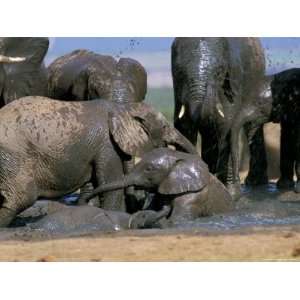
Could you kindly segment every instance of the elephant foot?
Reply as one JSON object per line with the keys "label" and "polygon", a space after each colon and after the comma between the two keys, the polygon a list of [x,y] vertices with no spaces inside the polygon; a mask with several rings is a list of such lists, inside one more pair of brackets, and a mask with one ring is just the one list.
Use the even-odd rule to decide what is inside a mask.
{"label": "elephant foot", "polygon": [[239,183],[234,183],[236,184],[227,184],[227,189],[231,196],[234,201],[236,201],[240,198],[242,193],[241,192],[241,187]]}
{"label": "elephant foot", "polygon": [[253,186],[264,185],[268,184],[268,178],[267,174],[259,175],[256,176],[249,173],[245,180],[245,184],[248,186]]}
{"label": "elephant foot", "polygon": [[288,179],[284,178],[280,178],[277,182],[276,184],[278,189],[282,189],[282,190],[294,188],[295,184],[293,180]]}
{"label": "elephant foot", "polygon": [[294,189],[296,193],[300,193],[300,181],[296,181],[298,182],[295,184],[295,189]]}

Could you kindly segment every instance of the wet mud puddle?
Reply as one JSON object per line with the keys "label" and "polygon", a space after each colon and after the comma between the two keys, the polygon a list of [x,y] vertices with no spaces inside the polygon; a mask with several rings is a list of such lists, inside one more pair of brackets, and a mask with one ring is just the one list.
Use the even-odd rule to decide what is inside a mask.
{"label": "wet mud puddle", "polygon": [[216,231],[227,231],[235,229],[251,228],[252,227],[290,225],[300,225],[300,194],[297,194],[293,191],[279,191],[274,183],[270,183],[269,185],[253,188],[249,188],[243,187],[243,196],[237,201],[235,211],[232,212],[225,215],[217,215],[209,217],[200,218],[194,221],[184,223],[176,224],[176,228],[189,229],[206,229]]}
{"label": "wet mud puddle", "polygon": [[[106,227],[101,226],[101,228],[92,224],[87,224],[68,231],[50,232],[43,230],[36,230],[27,226],[39,220],[44,216],[64,208],[66,205],[53,201],[40,201],[17,217],[14,225],[10,228],[0,230],[0,241],[9,240],[26,240],[30,241],[43,239],[62,238],[66,238],[78,236],[86,236],[112,234],[115,236],[124,236],[133,235],[142,237],[183,233],[202,234],[210,233],[215,234],[241,233],[253,229],[271,229],[280,226],[294,226],[300,230],[300,194],[297,194],[292,191],[278,191],[274,183],[268,185],[251,189],[243,187],[243,195],[236,203],[236,207],[233,212],[222,215],[217,215],[210,217],[203,217],[193,221],[174,224],[172,227],[165,226],[161,229],[129,230],[122,230],[113,232]],[[70,201],[75,199],[67,199]]]}

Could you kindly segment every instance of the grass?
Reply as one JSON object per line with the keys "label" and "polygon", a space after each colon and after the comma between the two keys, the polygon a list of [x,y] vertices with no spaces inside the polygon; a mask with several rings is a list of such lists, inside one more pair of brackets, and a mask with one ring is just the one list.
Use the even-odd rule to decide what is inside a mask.
{"label": "grass", "polygon": [[168,120],[172,122],[173,119],[174,103],[173,89],[171,88],[165,87],[167,88],[149,88],[146,97],[146,102],[147,102],[154,106],[156,109],[164,114]]}

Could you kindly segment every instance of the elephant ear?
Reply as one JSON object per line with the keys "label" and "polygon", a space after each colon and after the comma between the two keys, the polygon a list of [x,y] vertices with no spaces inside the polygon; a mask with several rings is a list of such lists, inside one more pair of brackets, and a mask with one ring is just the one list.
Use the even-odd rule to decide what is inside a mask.
{"label": "elephant ear", "polygon": [[126,78],[130,79],[131,83],[132,83],[137,96],[137,100],[138,102],[144,100],[145,97],[147,92],[147,74],[143,66],[137,61],[133,59],[129,58],[121,58],[118,63],[117,66],[118,68]]}
{"label": "elephant ear", "polygon": [[75,79],[72,84],[72,94],[75,98],[75,100],[89,100],[88,97],[88,76],[86,71],[84,70],[82,71],[81,71]]}
{"label": "elephant ear", "polygon": [[124,110],[117,109],[113,112],[109,112],[108,122],[109,126],[110,133],[116,143],[122,151],[129,155],[134,156],[140,156],[144,153],[149,151],[154,148],[146,131],[141,123],[130,115],[128,111]]}
{"label": "elephant ear", "polygon": [[199,158],[187,160],[179,160],[174,166],[171,171],[168,175],[159,186],[158,192],[162,194],[179,194],[189,192],[194,192],[202,190],[209,182],[210,175],[207,167],[205,163]]}

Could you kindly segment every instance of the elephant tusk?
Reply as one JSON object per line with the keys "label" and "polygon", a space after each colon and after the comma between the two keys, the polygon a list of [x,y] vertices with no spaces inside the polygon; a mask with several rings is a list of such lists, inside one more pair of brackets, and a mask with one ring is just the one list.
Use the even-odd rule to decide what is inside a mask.
{"label": "elephant tusk", "polygon": [[168,148],[172,150],[176,150],[176,147],[173,145],[168,145]]}
{"label": "elephant tusk", "polygon": [[22,62],[26,60],[26,58],[24,57],[12,57],[1,55],[0,56],[0,63],[13,63]]}
{"label": "elephant tusk", "polygon": [[134,159],[134,163],[135,165],[141,161],[141,158],[137,156],[135,156]]}
{"label": "elephant tusk", "polygon": [[185,106],[183,105],[182,104],[180,112],[178,117],[179,117],[180,120],[183,116],[185,112]]}
{"label": "elephant tusk", "polygon": [[222,104],[221,103],[217,103],[216,107],[219,114],[223,119],[225,116],[222,110]]}

